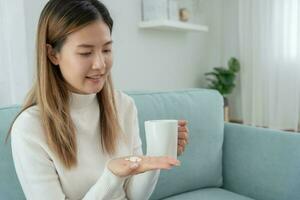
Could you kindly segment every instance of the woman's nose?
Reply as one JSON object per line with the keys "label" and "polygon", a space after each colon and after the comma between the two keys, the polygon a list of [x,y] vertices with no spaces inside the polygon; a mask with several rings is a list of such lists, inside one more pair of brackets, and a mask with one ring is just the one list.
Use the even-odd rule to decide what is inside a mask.
{"label": "woman's nose", "polygon": [[106,66],[104,57],[102,54],[98,54],[94,57],[96,57],[93,64],[93,69],[99,69],[107,67]]}

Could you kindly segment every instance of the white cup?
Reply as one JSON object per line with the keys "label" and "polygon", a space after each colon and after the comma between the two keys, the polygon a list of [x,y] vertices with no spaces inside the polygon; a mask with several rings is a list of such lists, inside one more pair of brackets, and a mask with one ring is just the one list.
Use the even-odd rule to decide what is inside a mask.
{"label": "white cup", "polygon": [[177,153],[178,131],[178,120],[148,120],[150,121],[145,121],[145,131],[147,146],[147,155],[150,156],[170,156],[176,159],[177,159]]}

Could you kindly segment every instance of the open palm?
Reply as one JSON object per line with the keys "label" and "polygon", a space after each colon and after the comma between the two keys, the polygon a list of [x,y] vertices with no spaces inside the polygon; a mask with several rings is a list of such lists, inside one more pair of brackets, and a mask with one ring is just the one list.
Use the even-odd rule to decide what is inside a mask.
{"label": "open palm", "polygon": [[147,171],[159,169],[170,169],[174,166],[178,166],[180,165],[180,161],[174,158],[167,156],[136,156],[141,160],[138,162],[133,162],[128,160],[128,156],[125,157],[117,158],[110,160],[107,166],[109,170],[110,170],[116,175],[120,177],[125,177],[131,175],[139,174]]}

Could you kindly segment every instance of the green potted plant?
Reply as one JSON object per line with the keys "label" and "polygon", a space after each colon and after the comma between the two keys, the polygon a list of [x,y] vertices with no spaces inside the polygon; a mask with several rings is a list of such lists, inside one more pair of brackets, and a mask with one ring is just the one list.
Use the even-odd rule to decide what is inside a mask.
{"label": "green potted plant", "polygon": [[228,95],[231,94],[236,85],[235,83],[236,75],[240,70],[240,65],[239,60],[233,57],[229,59],[228,64],[228,68],[218,67],[213,68],[214,70],[205,74],[206,78],[209,82],[208,88],[218,90],[223,97],[224,99],[224,108],[228,108]]}

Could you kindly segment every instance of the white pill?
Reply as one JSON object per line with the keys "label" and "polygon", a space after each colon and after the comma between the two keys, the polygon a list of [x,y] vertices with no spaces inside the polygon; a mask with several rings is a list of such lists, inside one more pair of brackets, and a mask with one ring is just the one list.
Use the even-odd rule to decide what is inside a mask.
{"label": "white pill", "polygon": [[131,156],[131,157],[124,159],[132,162],[140,162],[142,159],[138,157],[135,156]]}

